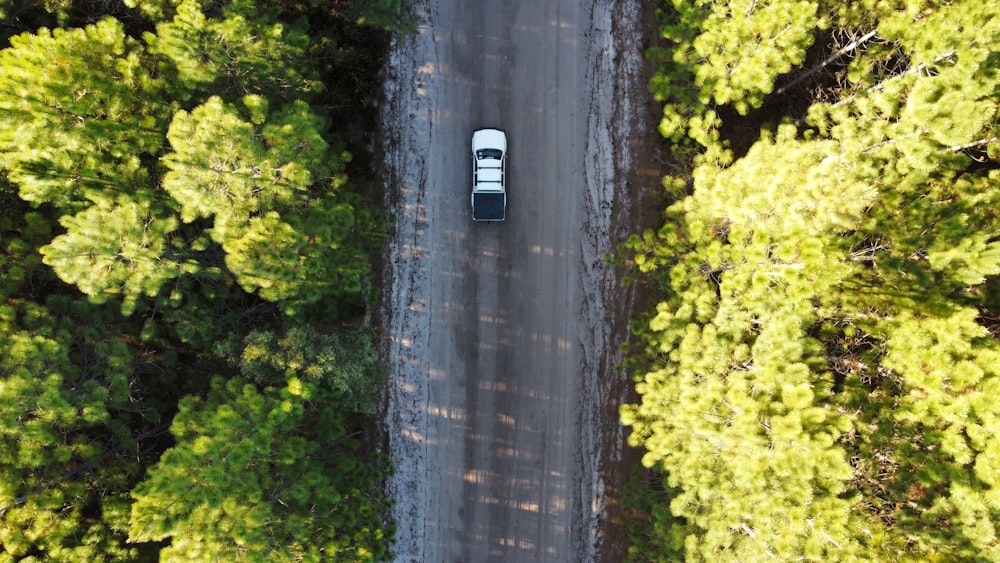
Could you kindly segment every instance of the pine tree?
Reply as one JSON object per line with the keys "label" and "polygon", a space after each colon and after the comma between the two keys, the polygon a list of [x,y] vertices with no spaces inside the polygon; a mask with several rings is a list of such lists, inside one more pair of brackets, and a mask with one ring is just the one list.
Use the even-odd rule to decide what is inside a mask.
{"label": "pine tree", "polygon": [[667,102],[659,132],[676,143],[687,135],[712,153],[714,158],[728,159],[722,153],[716,154],[720,123],[718,111],[727,105],[744,115],[763,104],[764,98],[773,91],[776,78],[804,60],[806,50],[812,42],[814,28],[823,21],[816,18],[817,4],[802,0],[756,0],[721,2],[675,0],[669,10],[660,11],[661,35],[671,43],[666,50],[654,49],[651,56],[668,70],[657,75],[651,82],[651,89],[659,100]]}
{"label": "pine tree", "polygon": [[[653,543],[672,550],[666,558],[757,560],[766,558],[820,560],[994,559],[1000,515],[996,502],[998,352],[995,288],[1000,266],[996,117],[1000,78],[987,69],[997,60],[1000,8],[962,0],[930,9],[908,4],[877,11],[878,48],[852,52],[840,93],[820,96],[805,116],[792,115],[735,161],[702,157],[693,171],[694,192],[670,208],[666,227],[631,239],[638,267],[655,278],[664,298],[639,328],[647,346],[636,384],[643,401],[623,409],[623,420],[633,428],[632,442],[647,449],[643,464],[666,476],[671,518],[654,518]],[[697,17],[683,33],[693,45],[701,30]],[[858,13],[848,9],[839,16],[856,26]],[[892,67],[881,58],[888,53],[906,62]]]}
{"label": "pine tree", "polygon": [[[0,541],[5,559],[43,553],[54,559],[82,562],[135,556],[135,551],[125,547],[120,532],[123,521],[113,518],[125,493],[129,473],[135,471],[132,435],[111,413],[129,403],[129,352],[120,341],[105,338],[99,331],[37,304],[11,303],[0,306]],[[95,520],[88,514],[95,510],[106,510],[106,520]]]}
{"label": "pine tree", "polygon": [[22,199],[37,204],[49,202],[65,210],[77,210],[83,205],[106,202],[117,194],[149,188],[149,174],[142,164],[143,155],[157,154],[162,144],[166,120],[172,108],[161,99],[161,85],[145,71],[140,47],[125,35],[121,25],[114,19],[106,19],[81,29],[51,31],[44,29],[12,38],[11,47],[0,51],[0,111],[4,124],[0,129],[0,168],[7,170],[9,179],[18,185]]}
{"label": "pine tree", "polygon": [[354,444],[345,437],[339,413],[327,407],[322,389],[291,375],[283,385],[259,389],[238,379],[214,379],[211,392],[204,399],[189,397],[183,401],[171,428],[177,442],[150,471],[148,478],[133,491],[130,540],[136,542],[171,540],[160,557],[184,559],[279,561],[351,561],[385,558],[386,538],[382,536],[376,489],[377,473],[360,465],[354,457]]}
{"label": "pine tree", "polygon": [[123,313],[128,315],[132,313],[139,298],[143,296],[156,297],[166,283],[185,272],[190,273],[197,271],[197,264],[172,257],[170,235],[178,226],[177,218],[168,215],[158,217],[148,203],[141,203],[122,198],[110,209],[93,206],[75,215],[64,216],[60,221],[67,232],[56,237],[41,250],[45,263],[52,267],[62,280],[75,285],[97,303],[104,302],[112,296],[121,296]]}
{"label": "pine tree", "polygon": [[[390,531],[380,518],[385,502],[376,485],[384,469],[380,460],[362,459],[358,443],[344,434],[345,413],[371,409],[378,372],[368,333],[342,328],[332,335],[296,323],[343,318],[364,306],[357,300],[378,240],[378,215],[351,192],[344,170],[349,159],[316,97],[318,73],[345,32],[315,24],[337,17],[314,3],[152,1],[129,11],[121,2],[89,7],[121,14],[121,22],[62,0],[34,4],[31,15],[0,32],[0,294],[0,560],[103,561],[218,558],[228,560],[250,553],[270,559],[384,559]],[[230,336],[232,358],[211,355]],[[165,491],[193,491],[182,506]],[[308,26],[323,30],[323,38],[307,37]],[[252,351],[263,349],[272,355],[264,361]],[[62,22],[79,28],[44,28]],[[348,87],[327,79],[334,91]]]}
{"label": "pine tree", "polygon": [[[151,52],[162,59],[162,72],[176,81],[175,94],[183,100],[197,103],[212,95],[222,96],[227,102],[235,103],[247,95],[259,95],[276,102],[304,99],[322,89],[322,84],[309,71],[310,67],[303,58],[310,41],[304,30],[304,20],[293,23],[279,21],[273,6],[269,7],[266,3],[237,0],[224,3],[219,17],[208,17],[205,12],[209,6],[196,0],[186,0],[173,7],[171,3],[143,2],[141,7],[159,20],[155,34],[147,33],[144,37]],[[165,13],[176,10],[169,21],[165,19]]]}
{"label": "pine tree", "polygon": [[852,271],[851,264],[828,260],[838,240],[827,241],[824,235],[854,225],[875,196],[863,183],[829,181],[850,176],[846,162],[828,156],[837,146],[829,141],[800,142],[791,128],[783,128],[775,140],[763,140],[725,171],[704,166],[697,175],[694,195],[675,207],[675,219],[687,228],[683,238],[664,234],[682,258],[669,273],[677,298],[668,308],[665,302],[649,325],[655,335],[649,343],[670,358],[638,383],[643,404],[623,410],[623,420],[634,428],[633,443],[647,448],[644,464],[667,471],[670,486],[680,489],[669,507],[688,527],[685,556],[700,559],[754,560],[781,553],[782,557],[843,560],[865,556],[864,543],[850,534],[858,526],[878,528],[853,509],[858,499],[847,494],[852,469],[837,442],[850,428],[849,418],[836,409],[824,363],[825,347],[807,334],[817,319],[813,304]]}
{"label": "pine tree", "polygon": [[205,218],[212,218],[211,238],[226,251],[225,265],[247,292],[257,292],[266,300],[286,302],[289,312],[303,304],[314,303],[326,297],[356,295],[361,289],[361,280],[368,274],[367,251],[372,239],[364,237],[378,228],[373,218],[359,202],[339,192],[346,180],[342,170],[348,154],[332,154],[320,132],[325,124],[303,101],[271,112],[262,97],[249,96],[243,100],[243,111],[214,97],[191,112],[178,112],[168,134],[173,150],[162,159],[168,171],[163,180],[164,188],[181,204],[181,217],[186,223]]}
{"label": "pine tree", "polygon": [[331,402],[337,402],[339,412],[375,414],[378,395],[383,377],[370,330],[359,327],[342,329],[332,334],[321,333],[311,326],[295,324],[282,333],[265,330],[252,330],[239,343],[234,337],[220,343],[215,350],[217,355],[236,363],[247,380],[259,385],[275,385],[293,374],[303,381],[329,390]]}

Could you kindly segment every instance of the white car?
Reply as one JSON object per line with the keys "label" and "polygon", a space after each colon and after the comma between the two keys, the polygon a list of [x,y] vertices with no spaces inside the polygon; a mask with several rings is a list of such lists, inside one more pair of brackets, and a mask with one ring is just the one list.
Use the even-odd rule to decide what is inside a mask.
{"label": "white car", "polygon": [[477,130],[473,133],[472,142],[473,178],[472,199],[473,219],[477,221],[503,221],[505,217],[506,200],[505,175],[507,152],[507,140],[504,130],[490,128]]}

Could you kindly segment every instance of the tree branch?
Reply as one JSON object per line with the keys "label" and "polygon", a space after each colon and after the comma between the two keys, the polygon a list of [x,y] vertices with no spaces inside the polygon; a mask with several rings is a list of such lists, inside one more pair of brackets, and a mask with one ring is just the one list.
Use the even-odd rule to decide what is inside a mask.
{"label": "tree branch", "polygon": [[788,84],[778,89],[775,93],[782,94],[798,85],[834,61],[859,47],[877,35],[877,30],[872,30],[856,40],[845,46],[831,55],[821,63],[813,67]]}
{"label": "tree branch", "polygon": [[954,146],[948,148],[948,150],[954,152],[958,152],[977,147],[989,144],[990,143],[998,141],[999,137],[991,137],[989,138],[981,139],[977,141],[971,142],[967,144]]}

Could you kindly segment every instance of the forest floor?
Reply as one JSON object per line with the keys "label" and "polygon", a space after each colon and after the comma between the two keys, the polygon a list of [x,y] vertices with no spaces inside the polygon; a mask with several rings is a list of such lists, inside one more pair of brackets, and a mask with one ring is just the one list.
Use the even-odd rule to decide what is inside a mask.
{"label": "forest floor", "polygon": [[[626,139],[617,139],[615,144],[623,144],[616,151],[626,151],[630,156],[630,167],[618,172],[624,181],[617,184],[617,189],[623,191],[616,199],[629,202],[628,206],[616,210],[614,223],[621,226],[621,235],[625,237],[661,226],[663,211],[668,204],[662,186],[662,178],[669,172],[670,148],[656,129],[662,114],[662,104],[655,99],[647,87],[655,70],[644,56],[636,73],[625,82],[634,115],[633,135]],[[642,451],[623,444],[607,444],[607,448],[621,448],[622,454],[617,463],[605,463],[602,472],[608,491],[609,501],[605,509],[607,521],[601,528],[602,541],[599,560],[608,563],[624,561],[629,545],[627,530],[630,516],[623,504],[626,485],[630,478],[638,477],[643,470],[640,461]],[[624,344],[635,343],[628,324],[634,317],[652,309],[655,296],[641,279],[637,279],[623,293],[626,307],[609,307],[609,323],[613,328],[612,341]],[[638,34],[642,52],[663,42],[656,16],[657,2],[641,2]],[[617,422],[620,403],[638,401],[631,375],[626,372],[609,395],[619,399],[608,402],[604,416]],[[635,39],[635,31],[616,30],[616,34],[626,40]],[[620,258],[628,258],[623,249]],[[628,272],[620,271],[620,280]],[[623,437],[629,432],[625,427]]]}

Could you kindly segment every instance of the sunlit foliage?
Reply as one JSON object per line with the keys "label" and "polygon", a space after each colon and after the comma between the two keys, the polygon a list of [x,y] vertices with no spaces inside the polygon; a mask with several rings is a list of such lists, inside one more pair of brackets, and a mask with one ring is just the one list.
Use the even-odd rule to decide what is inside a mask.
{"label": "sunlit foliage", "polygon": [[[717,38],[749,34],[744,16],[717,19],[711,28],[684,10],[663,13],[669,45],[654,55],[674,60],[652,85],[667,103],[664,134],[680,144],[686,134],[702,149],[691,165],[691,191],[683,194],[684,177],[666,180],[678,197],[661,229],[634,236],[630,243],[637,269],[660,289],[660,304],[636,326],[646,345],[635,380],[642,400],[622,410],[633,443],[646,449],[643,461],[664,500],[644,509],[656,516],[635,537],[634,560],[997,560],[1000,492],[996,460],[1000,458],[1000,315],[1000,245],[997,104],[1000,94],[999,61],[1000,9],[989,3],[960,1],[944,4],[902,3],[863,14],[837,5],[813,5],[799,17],[782,17],[754,35],[798,37],[783,63],[758,68],[760,83],[737,92],[714,72],[759,63],[738,44]],[[708,3],[701,13],[791,12],[808,7],[798,2]],[[841,46],[806,59],[810,43],[843,36],[868,39]],[[705,41],[723,41],[714,56],[689,56]],[[753,122],[762,131],[754,143],[733,136]],[[702,94],[683,97],[693,84]]]}
{"label": "sunlit foliage", "polygon": [[140,560],[376,560],[386,558],[392,529],[380,517],[386,503],[377,487],[387,468],[355,433],[373,409],[381,374],[370,330],[357,326],[371,290],[371,254],[380,251],[383,218],[360,193],[355,177],[367,174],[349,152],[371,97],[360,81],[375,83],[389,28],[406,28],[401,2],[275,2],[225,1],[81,2],[0,0],[0,340],[0,560],[107,561]]}

